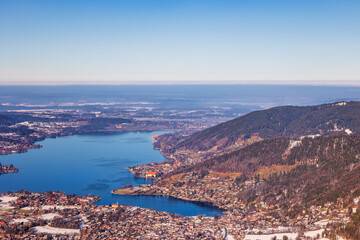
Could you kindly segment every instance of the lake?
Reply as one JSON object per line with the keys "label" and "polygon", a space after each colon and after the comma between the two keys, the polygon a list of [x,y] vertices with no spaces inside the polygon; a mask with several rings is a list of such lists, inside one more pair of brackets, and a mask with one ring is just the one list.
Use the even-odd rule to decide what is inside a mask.
{"label": "lake", "polygon": [[12,164],[19,169],[18,173],[0,175],[0,192],[23,190],[42,192],[52,190],[59,190],[69,194],[87,195],[85,194],[99,195],[102,199],[95,204],[107,204],[116,203],[155,209],[188,216],[203,214],[208,216],[221,215],[221,210],[201,204],[160,196],[123,196],[111,194],[111,190],[127,184],[139,185],[140,184],[151,183],[151,179],[135,178],[125,167],[166,160],[159,151],[152,149],[152,135],[164,133],[165,132],[130,132],[121,134],[105,135],[78,135],[47,139],[39,143],[44,147],[40,149],[31,149],[26,153],[5,155],[0,157],[0,163],[5,164]]}

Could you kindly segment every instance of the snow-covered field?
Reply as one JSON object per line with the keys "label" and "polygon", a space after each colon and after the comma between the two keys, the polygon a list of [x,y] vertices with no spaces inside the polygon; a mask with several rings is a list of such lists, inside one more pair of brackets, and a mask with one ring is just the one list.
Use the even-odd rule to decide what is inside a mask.
{"label": "snow-covered field", "polygon": [[272,239],[276,236],[277,239],[283,239],[283,235],[284,237],[285,235],[290,239],[297,239],[295,238],[299,235],[296,233],[278,233],[274,234],[262,234],[246,235],[244,239],[247,240],[270,240]]}
{"label": "snow-covered field", "polygon": [[4,197],[0,197],[0,210],[6,210],[14,208],[15,207],[10,206],[10,202],[13,201],[17,200],[18,199],[17,197],[3,196]]}
{"label": "snow-covered field", "polygon": [[37,232],[41,233],[58,234],[68,234],[66,235],[80,234],[80,229],[75,229],[57,228],[49,226],[37,226],[39,227],[34,227],[34,230]]}
{"label": "snow-covered field", "polygon": [[56,213],[48,213],[46,214],[40,215],[39,218],[46,220],[51,220],[56,217],[60,217],[60,215]]}
{"label": "snow-covered field", "polygon": [[80,206],[72,205],[64,205],[66,206],[62,205],[44,205],[46,206],[42,206],[41,209],[46,210],[55,209],[55,208],[60,210],[67,209],[73,209],[80,208]]}
{"label": "snow-covered field", "polygon": [[[296,239],[296,238],[298,235],[298,233],[275,233],[273,234],[252,234],[246,235],[244,239],[247,240],[270,240],[274,238],[275,237],[278,239],[282,239],[284,238],[282,237],[286,235],[290,240],[292,239]],[[321,235],[323,231],[323,229],[319,229],[321,230],[308,231],[303,234],[307,237],[315,237],[319,234],[321,238]]]}

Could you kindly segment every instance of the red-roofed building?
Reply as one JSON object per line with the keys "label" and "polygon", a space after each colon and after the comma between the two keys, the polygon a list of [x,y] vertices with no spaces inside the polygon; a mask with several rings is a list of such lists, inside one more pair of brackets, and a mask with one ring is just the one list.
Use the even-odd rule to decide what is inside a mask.
{"label": "red-roofed building", "polygon": [[155,178],[157,176],[157,172],[153,171],[151,171],[146,174],[146,178]]}

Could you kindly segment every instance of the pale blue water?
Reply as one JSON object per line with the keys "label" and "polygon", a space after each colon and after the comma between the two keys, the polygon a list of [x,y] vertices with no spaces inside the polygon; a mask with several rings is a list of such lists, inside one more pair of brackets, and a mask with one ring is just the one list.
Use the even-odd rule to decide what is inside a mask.
{"label": "pale blue water", "polygon": [[131,132],[122,134],[110,135],[78,135],[46,140],[40,142],[43,148],[30,150],[26,153],[0,156],[1,164],[12,164],[19,169],[19,173],[0,175],[0,192],[15,191],[22,189],[41,192],[52,190],[59,190],[69,194],[76,194],[83,195],[87,194],[100,195],[103,199],[96,204],[107,204],[116,203],[155,209],[161,211],[166,211],[187,216],[195,215],[199,213],[211,216],[222,213],[219,209],[171,198],[156,196],[122,196],[110,194],[111,190],[123,185],[130,184],[138,185],[149,182],[142,178],[135,178],[125,167],[153,162],[157,162],[166,160],[159,151],[153,149],[151,136],[162,132]]}

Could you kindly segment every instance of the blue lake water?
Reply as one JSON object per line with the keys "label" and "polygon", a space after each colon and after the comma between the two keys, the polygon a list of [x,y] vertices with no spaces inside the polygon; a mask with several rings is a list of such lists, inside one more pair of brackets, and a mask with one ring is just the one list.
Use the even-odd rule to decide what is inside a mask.
{"label": "blue lake water", "polygon": [[187,216],[197,215],[199,213],[211,216],[216,214],[222,215],[219,209],[191,202],[160,196],[123,196],[110,194],[111,190],[127,184],[137,185],[151,182],[142,178],[135,178],[125,167],[154,162],[158,162],[166,160],[159,151],[153,149],[151,136],[163,132],[131,132],[122,134],[106,135],[77,135],[45,140],[39,143],[44,147],[40,149],[32,149],[25,153],[0,156],[0,163],[5,164],[11,164],[20,169],[18,173],[0,175],[0,192],[15,191],[22,189],[41,192],[52,190],[59,190],[69,194],[76,194],[83,195],[87,194],[98,195],[102,198],[97,204],[107,204],[116,203],[155,209],[161,211],[166,211]]}

